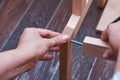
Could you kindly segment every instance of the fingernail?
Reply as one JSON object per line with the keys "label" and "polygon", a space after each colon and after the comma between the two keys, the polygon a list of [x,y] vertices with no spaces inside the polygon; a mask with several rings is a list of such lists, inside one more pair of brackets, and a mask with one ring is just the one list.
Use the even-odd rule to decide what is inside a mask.
{"label": "fingernail", "polygon": [[62,35],[62,40],[65,42],[67,42],[69,38],[69,36],[68,35],[64,35],[63,37]]}

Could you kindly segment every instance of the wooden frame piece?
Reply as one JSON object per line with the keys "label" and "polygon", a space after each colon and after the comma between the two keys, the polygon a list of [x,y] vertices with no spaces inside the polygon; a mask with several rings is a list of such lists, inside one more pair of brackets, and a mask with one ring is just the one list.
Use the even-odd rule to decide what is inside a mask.
{"label": "wooden frame piece", "polygon": [[82,12],[84,9],[86,2],[85,4],[86,0],[73,0],[72,13],[73,14],[80,16]]}
{"label": "wooden frame piece", "polygon": [[98,7],[100,8],[104,8],[108,0],[98,0]]}
{"label": "wooden frame piece", "polygon": [[[70,38],[70,40],[66,43],[62,45],[61,44],[60,53],[60,80],[70,80],[71,78],[71,74],[72,58],[72,50],[71,39],[73,39],[78,31],[82,23],[89,8],[93,0],[88,0],[87,3],[85,1],[87,0],[73,0],[73,7],[72,14],[64,30],[63,29],[63,34],[67,34]],[[82,5],[81,3],[82,1]],[[84,4],[84,8],[83,6]]]}
{"label": "wooden frame piece", "polygon": [[108,0],[108,1],[105,8],[101,18],[96,29],[98,31],[104,31],[109,24],[110,24],[120,16],[120,0]]}
{"label": "wooden frame piece", "polygon": [[[85,54],[96,57],[101,58],[103,58],[103,54],[106,50],[110,48],[109,44],[108,43],[101,40],[101,39],[90,37],[87,36],[87,38],[86,36],[83,42],[84,43],[83,46],[83,52],[82,50],[83,54]],[[114,55],[114,57],[109,58],[109,60],[117,61],[115,60],[117,59]]]}

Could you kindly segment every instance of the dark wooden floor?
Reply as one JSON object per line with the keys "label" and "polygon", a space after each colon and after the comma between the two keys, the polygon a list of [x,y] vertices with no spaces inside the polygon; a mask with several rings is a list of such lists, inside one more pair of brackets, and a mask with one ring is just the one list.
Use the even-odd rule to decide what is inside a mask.
{"label": "dark wooden floor", "polygon": [[[20,36],[25,27],[36,27],[53,30],[53,31],[62,32],[71,14],[71,4],[72,4],[71,0],[0,0],[0,50],[2,51],[12,49],[16,47]],[[73,45],[73,51],[72,78],[71,80],[108,80],[111,78],[114,68],[115,62],[103,60],[104,59],[99,59],[85,55],[82,54],[82,46],[81,46],[74,44]],[[40,61],[38,61],[38,62],[33,70],[29,72],[27,72],[20,76],[15,79],[16,80],[59,80],[59,53],[50,53],[53,54],[56,56],[54,60],[46,62]],[[103,10],[98,9],[97,6],[97,0],[94,0],[94,1],[79,31],[75,39],[75,40],[80,41],[82,42],[84,38],[87,34],[87,36],[99,37],[101,35],[98,33],[96,33],[95,28],[101,15],[102,11]]]}

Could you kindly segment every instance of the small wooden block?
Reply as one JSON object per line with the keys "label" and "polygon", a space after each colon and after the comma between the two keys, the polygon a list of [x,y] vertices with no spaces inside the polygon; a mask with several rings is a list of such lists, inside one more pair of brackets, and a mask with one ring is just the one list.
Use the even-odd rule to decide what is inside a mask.
{"label": "small wooden block", "polygon": [[[86,36],[83,42],[84,43],[83,46],[83,52],[82,50],[83,54],[85,54],[96,57],[103,58],[103,54],[106,50],[110,48],[109,44],[108,43],[101,40],[101,39],[90,37],[87,36],[87,38]],[[112,57],[108,59],[111,60],[116,61],[117,58],[116,57]]]}
{"label": "small wooden block", "polygon": [[109,24],[110,24],[120,16],[120,0],[108,0],[107,4],[103,13],[100,20],[96,29],[98,31],[104,31],[107,27]]}

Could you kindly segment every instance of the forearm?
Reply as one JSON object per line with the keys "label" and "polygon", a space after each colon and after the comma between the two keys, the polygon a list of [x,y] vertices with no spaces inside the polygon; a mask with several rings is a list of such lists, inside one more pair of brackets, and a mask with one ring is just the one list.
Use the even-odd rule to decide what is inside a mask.
{"label": "forearm", "polygon": [[0,75],[2,75],[7,72],[19,66],[23,65],[27,62],[33,59],[34,57],[33,56],[35,55],[29,54],[30,55],[26,54],[27,52],[23,50],[24,51],[17,49],[13,49],[15,50],[11,50],[3,52],[0,53],[0,66],[1,64],[0,69]]}

